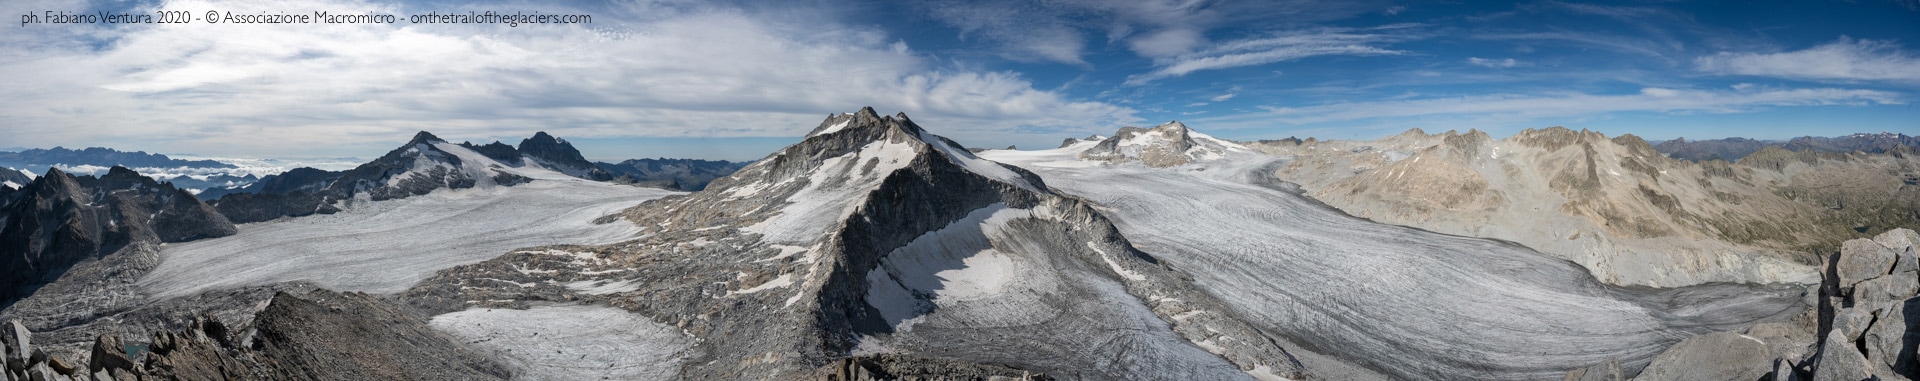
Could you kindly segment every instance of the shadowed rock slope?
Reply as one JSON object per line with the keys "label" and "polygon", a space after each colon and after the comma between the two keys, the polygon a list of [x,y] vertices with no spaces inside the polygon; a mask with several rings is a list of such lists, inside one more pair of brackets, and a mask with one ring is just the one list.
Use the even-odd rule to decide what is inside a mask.
{"label": "shadowed rock slope", "polygon": [[241,379],[264,380],[504,380],[513,376],[506,367],[454,341],[392,305],[365,294],[314,291],[299,295],[276,293],[241,331],[208,314],[196,317],[181,330],[155,332],[149,337],[138,338],[143,345],[129,348],[129,341],[117,335],[98,336],[88,353],[77,355],[50,353],[33,342],[34,335],[16,320],[0,325],[0,339],[6,359],[1,379],[30,380],[198,380]]}
{"label": "shadowed rock slope", "polygon": [[487,262],[445,270],[403,295],[414,307],[435,314],[490,308],[534,308],[555,303],[587,302],[615,306],[679,330],[695,344],[681,353],[677,377],[696,379],[839,377],[856,368],[913,375],[932,368],[950,376],[1008,375],[1009,369],[1071,379],[1214,379],[1304,375],[1297,361],[1264,333],[1240,321],[1215,300],[1188,285],[1184,277],[1135,249],[1099,214],[1080,200],[1053,193],[1033,174],[976,157],[952,141],[926,132],[902,114],[883,118],[869,109],[831,116],[803,140],[691,194],[648,201],[619,216],[643,227],[644,239],[598,247],[561,246],[523,250]]}
{"label": "shadowed rock slope", "polygon": [[[123,167],[115,167],[101,177],[75,176],[53,169],[20,190],[0,196],[0,308],[7,308],[45,287],[102,290],[112,288],[99,278],[60,283],[67,273],[96,273],[143,272],[157,262],[154,244],[233,235],[237,230],[226,218],[185,191],[157,182]],[[61,299],[57,304],[68,305],[73,299]]]}
{"label": "shadowed rock slope", "polygon": [[1281,179],[1299,184],[1306,194],[1356,216],[1445,233],[1510,240],[1583,265],[1605,282],[1626,285],[1679,286],[1711,282],[1816,283],[1819,254],[1838,248],[1839,242],[1896,228],[1920,226],[1920,188],[1908,180],[1920,173],[1920,161],[1909,148],[1896,148],[1883,154],[1794,152],[1767,147],[1733,164],[1723,161],[1690,162],[1666,157],[1632,134],[1609,138],[1597,132],[1554,128],[1525,131],[1497,141],[1480,132],[1429,134],[1416,130],[1376,141],[1318,141],[1257,143],[1253,146],[1268,153],[1296,157],[1275,173]]}

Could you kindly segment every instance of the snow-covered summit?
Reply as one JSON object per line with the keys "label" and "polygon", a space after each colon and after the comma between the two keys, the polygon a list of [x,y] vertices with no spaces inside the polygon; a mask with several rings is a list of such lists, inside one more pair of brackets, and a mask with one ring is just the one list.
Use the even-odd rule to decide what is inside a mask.
{"label": "snow-covered summit", "polygon": [[883,117],[869,107],[853,113],[831,114],[803,140],[716,181],[690,198],[704,204],[740,204],[743,220],[758,220],[745,230],[764,233],[768,241],[796,243],[813,242],[864,204],[892,178],[904,176],[959,176],[983,186],[1032,191],[1044,189],[1039,179],[1023,171],[980,158],[949,139],[927,132],[902,113]]}
{"label": "snow-covered summit", "polygon": [[1078,156],[1084,159],[1114,162],[1138,160],[1151,167],[1163,167],[1179,165],[1197,161],[1205,161],[1223,158],[1231,154],[1253,152],[1245,146],[1197,132],[1178,121],[1171,121],[1149,129],[1134,127],[1123,127],[1111,138],[1102,140],[1081,152]]}

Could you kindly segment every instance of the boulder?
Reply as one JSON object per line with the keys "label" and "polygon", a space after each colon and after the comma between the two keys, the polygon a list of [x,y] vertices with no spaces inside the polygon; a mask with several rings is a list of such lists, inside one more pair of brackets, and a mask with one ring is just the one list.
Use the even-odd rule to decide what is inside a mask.
{"label": "boulder", "polygon": [[5,363],[9,369],[24,370],[28,364],[31,351],[31,334],[18,319],[7,322],[0,329],[0,341],[3,341],[6,348]]}
{"label": "boulder", "polygon": [[1844,242],[1835,264],[1835,273],[1839,278],[1839,285],[1843,287],[1850,287],[1859,282],[1884,275],[1890,272],[1896,262],[1897,256],[1893,251],[1872,240],[1864,239],[1855,239]]}
{"label": "boulder", "polygon": [[1872,368],[1865,357],[1854,347],[1853,342],[1845,337],[1837,329],[1828,333],[1827,340],[1823,346],[1814,373],[1813,381],[1856,381],[1868,379],[1873,376],[1868,372]]}
{"label": "boulder", "polygon": [[1769,381],[1796,381],[1801,379],[1794,369],[1792,361],[1785,358],[1780,358],[1775,360],[1774,367],[1771,377],[1766,379]]}
{"label": "boulder", "polygon": [[1915,354],[1912,346],[1908,343],[1920,342],[1920,333],[1910,329],[1908,315],[1919,311],[1908,311],[1908,304],[1920,302],[1920,298],[1903,303],[1892,303],[1885,307],[1875,311],[1875,320],[1862,339],[1867,352],[1865,356],[1875,365],[1876,374],[1884,375],[1891,373],[1909,377],[1915,376]]}
{"label": "boulder", "polygon": [[1609,357],[1608,361],[1581,369],[1576,369],[1569,372],[1564,379],[1566,381],[1621,381],[1625,380],[1624,374],[1617,360]]}
{"label": "boulder", "polygon": [[[1771,356],[1781,359],[1807,359],[1816,348],[1818,337],[1810,323],[1806,325],[1787,323],[1762,323],[1751,326],[1743,333],[1747,336],[1761,340]],[[1792,365],[1790,360],[1788,366]]]}
{"label": "boulder", "polygon": [[1854,308],[1877,309],[1882,305],[1897,301],[1903,301],[1920,293],[1920,278],[1914,272],[1902,272],[1868,279],[1855,285],[1852,295],[1853,304]]}
{"label": "boulder", "polygon": [[58,380],[62,377],[52,369],[45,363],[37,363],[26,370],[26,379],[32,381],[49,381]]}
{"label": "boulder", "polygon": [[47,365],[57,373],[64,376],[68,376],[76,374],[80,370],[76,363],[59,356],[48,356]]}
{"label": "boulder", "polygon": [[1832,332],[1839,334],[1843,341],[1850,342],[1857,340],[1863,335],[1870,326],[1874,318],[1872,308],[1849,308],[1839,310],[1835,315],[1832,324]]}
{"label": "boulder", "polygon": [[92,373],[96,373],[118,369],[134,369],[134,362],[126,356],[124,342],[116,335],[105,335],[97,338],[91,352],[88,368]]}
{"label": "boulder", "polygon": [[1885,232],[1874,238],[1875,242],[1898,253],[1903,252],[1909,252],[1914,249],[1916,245],[1920,245],[1920,233],[1917,233],[1913,230],[1902,228],[1892,230]]}
{"label": "boulder", "polygon": [[1715,332],[1685,339],[1654,358],[1635,380],[1756,380],[1772,370],[1769,364],[1773,358],[1760,340],[1730,332]]}

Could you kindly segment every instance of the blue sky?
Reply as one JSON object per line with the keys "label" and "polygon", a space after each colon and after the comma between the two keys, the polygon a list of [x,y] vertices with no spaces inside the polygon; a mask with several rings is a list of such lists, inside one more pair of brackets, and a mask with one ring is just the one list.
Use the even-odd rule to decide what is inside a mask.
{"label": "blue sky", "polygon": [[1526,128],[1564,126],[1653,139],[1743,137],[1769,139],[1884,131],[1920,133],[1920,1],[1664,2],[1135,1],[870,1],[410,2],[342,0],[203,1],[14,1],[0,4],[0,15],[108,10],[133,12],[338,13],[516,12],[593,15],[593,23],[568,25],[153,25],[17,25],[0,35],[0,109],[0,146],[95,146],[216,156],[378,156],[423,129],[452,140],[516,142],[540,129],[570,139],[592,160],[669,156],[749,161],[796,140],[828,115],[871,105],[885,114],[903,111],[931,130],[972,146],[1047,148],[1063,139],[1176,119],[1216,136],[1242,140],[1300,137],[1371,140],[1416,127],[1432,132],[1478,128],[1500,138]]}

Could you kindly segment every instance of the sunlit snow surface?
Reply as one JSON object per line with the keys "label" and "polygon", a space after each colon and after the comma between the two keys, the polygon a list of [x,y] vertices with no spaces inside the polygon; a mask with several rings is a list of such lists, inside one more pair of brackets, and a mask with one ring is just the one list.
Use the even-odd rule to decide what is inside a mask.
{"label": "sunlit snow surface", "polygon": [[190,295],[211,289],[304,280],[333,290],[384,293],[398,292],[444,268],[488,260],[516,248],[558,244],[605,244],[632,238],[639,229],[626,221],[597,225],[590,221],[644,201],[677,193],[658,189],[585,181],[548,171],[518,170],[520,174],[538,176],[536,181],[511,187],[490,186],[456,190],[440,189],[426,195],[375,202],[360,202],[337,214],[288,218],[239,226],[238,235],[165,245],[161,264],[140,282],[156,298]]}
{"label": "sunlit snow surface", "polygon": [[518,370],[516,380],[669,380],[678,375],[680,353],[691,346],[692,341],[675,328],[617,308],[598,306],[547,306],[524,310],[502,309],[473,309],[434,316],[429,324],[472,345],[498,353]]}
{"label": "sunlit snow surface", "polygon": [[1264,175],[1278,159],[1252,154],[1171,168],[1151,169],[1138,164],[1092,165],[1074,158],[1077,147],[1044,151],[987,151],[981,156],[1036,171],[1052,188],[1094,200],[1133,244],[1196,279],[1196,284],[1232,306],[1254,324],[1292,337],[1321,351],[1404,378],[1559,379],[1567,370],[1619,357],[1631,370],[1643,367],[1651,357],[1682,338],[1707,330],[1734,329],[1759,319],[1781,319],[1804,308],[1799,290],[1717,285],[1661,290],[1625,290],[1601,285],[1576,264],[1546,257],[1520,246],[1489,240],[1444,235],[1354,218],[1296,194]]}

